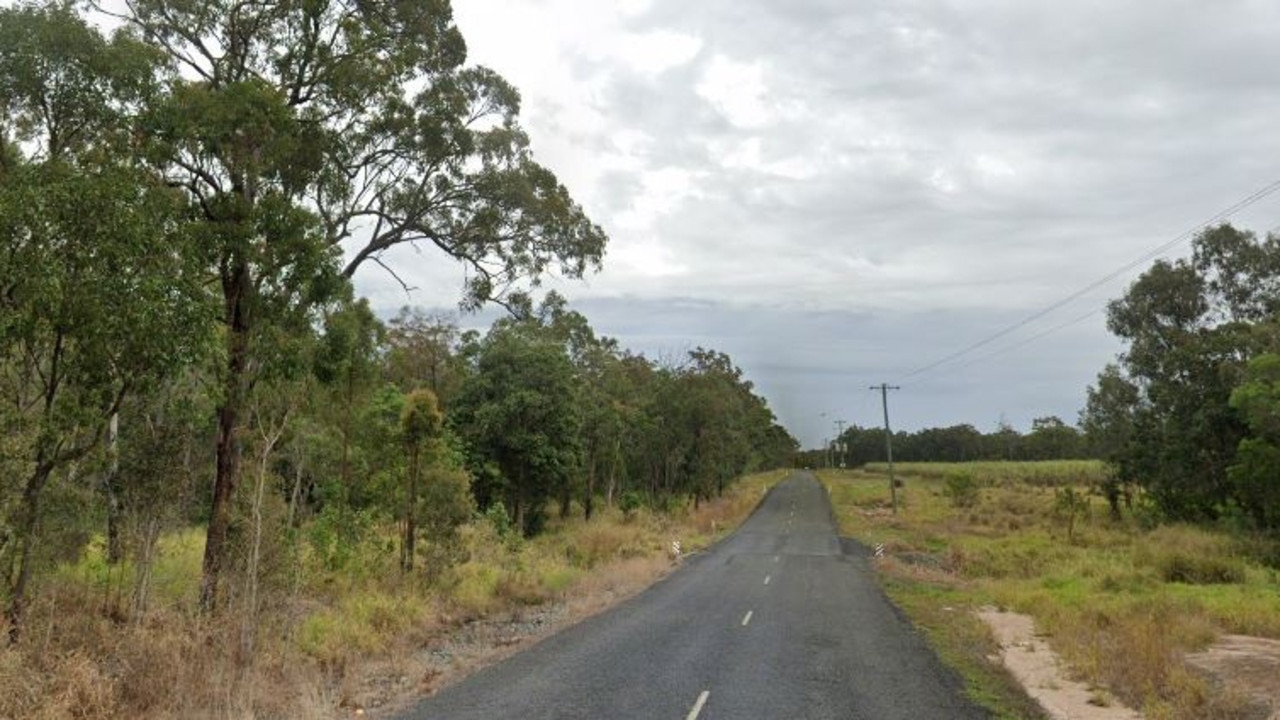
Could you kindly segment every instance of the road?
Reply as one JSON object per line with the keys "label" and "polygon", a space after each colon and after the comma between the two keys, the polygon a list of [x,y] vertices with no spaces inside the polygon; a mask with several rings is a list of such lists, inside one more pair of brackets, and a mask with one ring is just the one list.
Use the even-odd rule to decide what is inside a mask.
{"label": "road", "polygon": [[773,489],[742,528],[707,552],[686,559],[684,566],[648,590],[613,609],[570,628],[437,694],[403,716],[403,720],[586,719],[680,720],[771,719],[963,720],[988,716],[962,697],[958,678],[940,664],[923,639],[877,588],[867,560],[851,546],[843,553],[826,492],[809,473],[796,473]]}

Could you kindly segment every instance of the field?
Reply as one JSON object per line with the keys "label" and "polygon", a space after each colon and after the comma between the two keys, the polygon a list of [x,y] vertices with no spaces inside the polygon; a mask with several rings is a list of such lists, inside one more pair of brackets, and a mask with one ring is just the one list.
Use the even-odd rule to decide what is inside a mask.
{"label": "field", "polygon": [[[989,605],[1029,614],[1078,677],[1097,689],[1097,703],[1108,703],[1113,695],[1153,720],[1239,717],[1239,699],[1215,692],[1209,681],[1183,666],[1183,654],[1202,649],[1224,632],[1280,638],[1280,548],[1274,540],[1187,526],[1146,527],[1126,512],[1120,521],[1112,519],[1103,499],[1090,493],[1091,479],[1101,477],[1102,467],[1091,463],[981,463],[972,465],[899,465],[901,512],[891,513],[887,479],[878,466],[858,471],[822,471],[819,476],[829,488],[843,532],[870,545],[883,544],[886,557],[879,564],[887,591],[925,630],[943,657],[965,675],[972,693],[996,708],[1001,717],[1024,717],[1027,711],[1001,670],[987,660],[996,647],[971,611]],[[970,485],[956,476],[973,478],[969,491],[955,489]]]}
{"label": "field", "polygon": [[[163,536],[151,574],[151,601],[145,615],[130,615],[133,567],[105,564],[100,541],[76,563],[64,565],[45,582],[30,618],[29,636],[41,639],[18,650],[0,651],[0,718],[247,718],[346,717],[372,700],[393,702],[443,680],[422,658],[462,628],[546,615],[564,622],[597,611],[647,586],[671,569],[670,544],[678,540],[686,553],[706,547],[737,526],[785,471],[743,477],[720,499],[660,514],[641,508],[626,516],[617,508],[602,508],[589,524],[580,515],[552,520],[546,532],[529,541],[501,533],[482,516],[464,528],[465,559],[432,583],[398,573],[394,543],[373,540],[354,548],[340,571],[327,566],[313,549],[268,575],[261,592],[261,620],[255,625],[241,624],[235,611],[214,622],[200,616],[195,607],[204,537],[201,527]],[[458,673],[501,656],[482,647]]]}

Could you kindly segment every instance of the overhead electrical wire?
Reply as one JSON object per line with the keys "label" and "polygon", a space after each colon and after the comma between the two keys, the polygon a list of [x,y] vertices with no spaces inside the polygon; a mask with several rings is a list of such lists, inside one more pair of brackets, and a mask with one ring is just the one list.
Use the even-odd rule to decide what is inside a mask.
{"label": "overhead electrical wire", "polygon": [[[1280,180],[1276,180],[1252,193],[1229,207],[1109,273],[1022,319],[961,349],[902,375],[897,382],[924,374],[963,357],[1019,330],[1111,282],[1132,270],[1164,254],[1175,247],[1188,241],[1203,229],[1228,218],[1280,190]],[[1043,332],[1016,344],[987,355],[983,359],[1017,348],[1082,321],[1100,312],[1104,308],[1096,308],[1086,315]]]}

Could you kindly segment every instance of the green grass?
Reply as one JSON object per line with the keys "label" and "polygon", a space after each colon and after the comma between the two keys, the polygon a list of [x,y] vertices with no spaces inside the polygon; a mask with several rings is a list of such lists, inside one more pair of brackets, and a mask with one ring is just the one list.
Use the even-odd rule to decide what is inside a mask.
{"label": "green grass", "polygon": [[[1074,485],[1093,485],[1105,479],[1105,464],[1096,460],[1058,460],[1038,462],[997,461],[982,461],[959,463],[894,463],[895,473],[920,479],[945,479],[950,475],[960,472],[970,472],[981,485],[992,486],[1010,484],[1024,484],[1053,486]],[[878,474],[887,473],[887,463],[870,463],[865,466],[866,471]]]}
{"label": "green grass", "polygon": [[[820,472],[828,486],[844,533],[872,545],[884,542],[890,559],[880,564],[887,591],[925,630],[942,657],[965,675],[971,694],[1005,716],[1019,717],[1016,692],[973,648],[985,647],[969,619],[973,610],[988,604],[1030,614],[1077,675],[1095,686],[1104,687],[1151,718],[1195,718],[1213,716],[1220,702],[1206,682],[1181,666],[1181,654],[1206,647],[1219,633],[1241,633],[1280,638],[1280,580],[1275,569],[1258,561],[1276,554],[1271,540],[1237,537],[1190,526],[1167,526],[1147,531],[1130,519],[1114,522],[1101,498],[1086,495],[1088,510],[1068,543],[1066,524],[1055,511],[1055,488],[1072,487],[1089,491],[1088,464],[979,463],[970,465],[902,466],[902,509],[896,515],[889,511],[887,477],[872,471]],[[982,487],[974,507],[955,507],[945,493],[945,479],[961,468],[975,474]]]}

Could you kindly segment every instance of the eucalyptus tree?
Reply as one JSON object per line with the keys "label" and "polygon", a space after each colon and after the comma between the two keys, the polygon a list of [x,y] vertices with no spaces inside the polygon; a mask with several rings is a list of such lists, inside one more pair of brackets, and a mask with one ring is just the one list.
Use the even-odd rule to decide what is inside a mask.
{"label": "eucalyptus tree", "polygon": [[239,427],[255,361],[254,330],[276,312],[305,308],[334,294],[340,277],[350,277],[367,262],[390,268],[386,252],[403,245],[431,247],[468,267],[463,304],[473,308],[489,301],[518,305],[523,284],[553,270],[575,277],[600,264],[605,238],[551,172],[532,160],[527,137],[518,124],[519,94],[490,69],[465,65],[466,48],[447,1],[367,2],[360,0],[131,0],[119,18],[164,54],[178,78],[144,118],[149,160],[200,209],[196,219],[221,291],[225,346],[217,469],[201,587],[202,606],[215,606],[233,491],[241,477]]}
{"label": "eucalyptus tree", "polygon": [[314,357],[314,374],[328,392],[341,439],[340,475],[343,495],[349,494],[353,482],[351,468],[352,422],[358,412],[358,401],[371,390],[377,374],[379,356],[385,335],[385,328],[372,312],[367,301],[346,298],[324,314],[322,333]]}
{"label": "eucalyptus tree", "polygon": [[17,543],[0,548],[10,555],[4,585],[11,640],[18,638],[36,561],[43,492],[56,471],[88,456],[103,438],[107,424],[128,394],[163,378],[198,355],[207,335],[209,310],[186,224],[184,199],[134,161],[127,118],[156,91],[156,56],[149,47],[122,33],[107,39],[64,5],[0,8],[0,144],[6,144],[0,175],[0,377],[12,431],[21,437],[21,498],[11,523]]}
{"label": "eucalyptus tree", "polygon": [[400,565],[402,570],[407,572],[413,569],[417,534],[417,508],[420,494],[419,487],[423,469],[424,460],[428,460],[429,444],[441,435],[443,419],[434,393],[425,388],[414,391],[406,397],[400,420],[401,431],[408,459],[407,467]]}
{"label": "eucalyptus tree", "polygon": [[[1118,372],[1108,371],[1095,392],[1099,423],[1114,417],[1122,449],[1124,479],[1141,483],[1166,517],[1179,520],[1211,520],[1242,499],[1228,472],[1249,429],[1238,411],[1230,406],[1232,391],[1246,379],[1246,362],[1258,352],[1274,348],[1274,338],[1266,331],[1280,312],[1280,240],[1273,236],[1262,238],[1223,224],[1206,230],[1194,239],[1192,257],[1173,261],[1159,260],[1132,284],[1124,296],[1108,305],[1108,328],[1127,343]],[[1115,409],[1102,404],[1107,399],[1124,401]]]}

